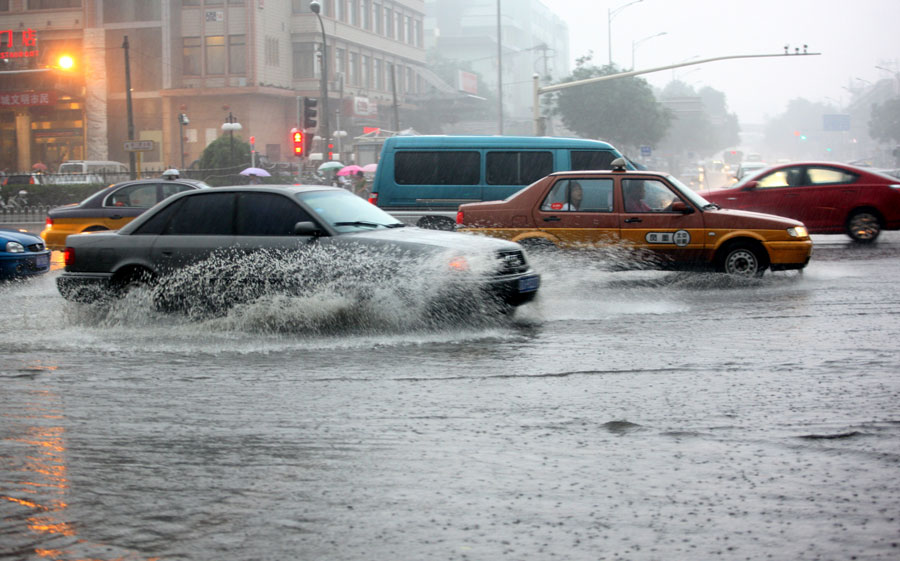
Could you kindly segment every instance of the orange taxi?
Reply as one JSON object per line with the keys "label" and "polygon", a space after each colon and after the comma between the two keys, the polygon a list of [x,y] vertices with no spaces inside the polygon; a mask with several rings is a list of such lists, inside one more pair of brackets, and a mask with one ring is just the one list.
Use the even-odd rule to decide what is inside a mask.
{"label": "orange taxi", "polygon": [[632,254],[643,263],[664,267],[703,267],[741,276],[760,276],[767,270],[803,269],[808,263],[812,252],[812,243],[803,222],[768,214],[724,209],[710,202],[668,174],[648,171],[626,171],[624,159],[617,159],[607,171],[558,172],[545,177],[504,200],[464,204],[459,207],[457,226],[459,230],[512,240],[530,248],[604,246],[619,244],[637,250]]}

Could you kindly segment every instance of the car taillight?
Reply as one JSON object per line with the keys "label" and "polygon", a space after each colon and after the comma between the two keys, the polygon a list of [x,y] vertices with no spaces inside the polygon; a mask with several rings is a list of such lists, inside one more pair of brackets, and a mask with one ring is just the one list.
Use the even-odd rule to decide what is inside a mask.
{"label": "car taillight", "polygon": [[75,252],[74,248],[70,247],[66,247],[63,254],[64,265],[67,267],[74,264],[75,258]]}
{"label": "car taillight", "polygon": [[47,216],[45,220],[45,225],[48,229],[49,228],[53,226],[53,221],[51,217]]}
{"label": "car taillight", "polygon": [[456,224],[461,226],[464,222],[464,212],[462,211],[458,211],[456,215]]}
{"label": "car taillight", "polygon": [[371,192],[368,198],[368,202],[372,204],[377,206],[378,193],[377,192],[373,192],[372,194]]}
{"label": "car taillight", "polygon": [[35,178],[32,176],[30,176],[29,179],[29,183],[33,185],[34,183],[35,185]]}

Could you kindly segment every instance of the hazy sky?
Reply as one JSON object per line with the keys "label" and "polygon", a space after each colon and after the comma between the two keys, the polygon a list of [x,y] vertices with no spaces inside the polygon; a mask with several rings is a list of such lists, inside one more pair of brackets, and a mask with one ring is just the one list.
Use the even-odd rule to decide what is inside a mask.
{"label": "hazy sky", "polygon": [[[662,87],[675,77],[697,88],[709,86],[725,93],[731,111],[737,113],[742,123],[756,123],[783,112],[789,100],[799,97],[839,105],[849,103],[851,96],[849,89],[860,88],[893,75],[874,67],[883,66],[900,73],[900,0],[642,0],[619,11],[612,19],[612,59],[619,66],[631,68],[633,42],[642,41],[635,48],[635,70],[727,55],[783,53],[785,45],[796,46],[809,45],[809,52],[821,52],[821,56],[728,60],[643,75],[653,86]],[[616,10],[630,0],[541,0],[569,24],[571,60],[593,50],[595,62],[606,64],[609,60],[607,24],[608,9]],[[662,31],[664,35],[641,41]]]}

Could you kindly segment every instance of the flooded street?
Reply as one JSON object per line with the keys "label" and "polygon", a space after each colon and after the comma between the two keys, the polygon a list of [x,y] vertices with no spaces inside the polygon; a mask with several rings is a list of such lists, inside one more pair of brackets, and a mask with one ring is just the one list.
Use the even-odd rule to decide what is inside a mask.
{"label": "flooded street", "polygon": [[0,286],[0,558],[75,560],[466,559],[470,560],[897,559],[900,555],[900,433],[898,361],[900,250],[838,246],[815,254],[805,273],[768,273],[760,280],[738,280],[712,274],[606,270],[589,257],[557,256],[533,259],[544,280],[540,295],[511,319],[405,330],[391,306],[370,305],[362,322],[356,304],[338,299],[298,303],[275,298],[226,316],[199,320],[157,314],[137,298],[103,310],[65,302],[56,292],[54,276]]}

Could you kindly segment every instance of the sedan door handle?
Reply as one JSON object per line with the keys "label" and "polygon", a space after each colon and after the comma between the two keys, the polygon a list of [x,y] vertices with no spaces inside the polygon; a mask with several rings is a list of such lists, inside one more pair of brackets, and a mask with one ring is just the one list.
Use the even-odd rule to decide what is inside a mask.
{"label": "sedan door handle", "polygon": [[164,250],[160,252],[165,257],[170,257],[173,255],[173,251],[171,250]]}
{"label": "sedan door handle", "polygon": [[121,215],[112,215],[111,214],[110,219],[117,220],[123,218]]}
{"label": "sedan door handle", "polygon": [[546,222],[554,222],[562,220],[558,217],[554,216],[549,216],[551,217],[545,217],[543,220]]}
{"label": "sedan door handle", "polygon": [[624,220],[625,223],[637,223],[642,222],[642,219],[637,217],[630,217],[625,219]]}

